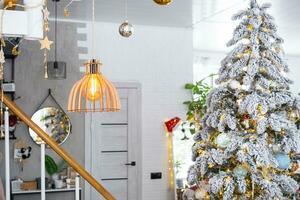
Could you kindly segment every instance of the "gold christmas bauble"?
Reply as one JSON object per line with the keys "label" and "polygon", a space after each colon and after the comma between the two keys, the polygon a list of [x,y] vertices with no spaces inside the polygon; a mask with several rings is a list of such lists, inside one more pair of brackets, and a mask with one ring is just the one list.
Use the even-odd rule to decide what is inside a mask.
{"label": "gold christmas bauble", "polygon": [[294,122],[295,122],[299,121],[300,117],[300,115],[299,110],[292,110],[288,112],[288,115],[289,119],[293,121]]}
{"label": "gold christmas bauble", "polygon": [[250,23],[247,27],[248,30],[251,31],[254,29],[253,25],[251,24]]}
{"label": "gold christmas bauble", "polygon": [[264,110],[262,105],[260,103],[257,107],[257,110],[260,115],[262,115],[266,114]]}
{"label": "gold christmas bauble", "polygon": [[207,190],[203,188],[199,188],[195,191],[195,195],[194,195],[196,200],[208,200],[209,198],[209,196]]}
{"label": "gold christmas bauble", "polygon": [[266,67],[260,67],[259,70],[260,73],[264,75],[267,74],[268,71],[267,71]]}
{"label": "gold christmas bauble", "polygon": [[154,0],[155,3],[161,5],[167,5],[171,3],[173,1],[171,0]]}
{"label": "gold christmas bauble", "polygon": [[293,162],[291,166],[291,171],[295,174],[300,174],[300,161],[295,161],[297,162]]}

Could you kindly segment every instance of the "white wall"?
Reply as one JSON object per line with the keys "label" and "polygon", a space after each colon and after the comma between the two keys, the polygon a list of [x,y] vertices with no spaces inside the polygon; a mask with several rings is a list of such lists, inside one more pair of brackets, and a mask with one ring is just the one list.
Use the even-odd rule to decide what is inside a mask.
{"label": "white wall", "polygon": [[[143,200],[173,200],[172,192],[168,190],[167,163],[167,154],[166,139],[163,127],[164,120],[175,116],[185,117],[185,108],[181,103],[190,97],[183,88],[184,84],[192,81],[193,75],[193,54],[192,31],[191,29],[145,26],[135,26],[135,33],[133,37],[128,39],[121,37],[118,33],[118,24],[104,23],[96,23],[96,57],[102,61],[103,65],[102,71],[108,79],[116,82],[135,81],[142,84],[142,163],[142,192]],[[164,177],[160,180],[150,180],[150,172],[162,172]],[[91,27],[89,24],[86,30],[82,29],[78,31],[89,33],[88,34],[89,47],[91,47]],[[85,56],[80,57],[85,59]]]}
{"label": "white wall", "polygon": [[[201,50],[194,50],[194,81],[200,80],[201,79],[207,76],[212,73],[218,73],[218,71],[220,67],[221,60],[225,57],[227,53],[225,52],[217,52]],[[288,73],[288,77],[295,82],[291,86],[291,90],[296,94],[300,93],[300,79],[298,78],[300,73],[300,54],[299,56],[295,55],[286,55],[286,57],[285,57],[290,68],[290,72]]]}

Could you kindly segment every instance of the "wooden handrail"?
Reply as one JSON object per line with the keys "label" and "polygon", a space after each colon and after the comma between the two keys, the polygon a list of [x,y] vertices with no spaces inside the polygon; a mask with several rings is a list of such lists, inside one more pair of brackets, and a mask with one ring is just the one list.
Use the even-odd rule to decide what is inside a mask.
{"label": "wooden handrail", "polygon": [[[5,95],[3,95],[3,103],[18,117],[29,127],[47,144],[62,158],[79,174],[107,200],[117,200],[92,176],[78,163],[63,149],[36,124],[12,101]],[[0,89],[0,99],[2,99],[2,93]]]}

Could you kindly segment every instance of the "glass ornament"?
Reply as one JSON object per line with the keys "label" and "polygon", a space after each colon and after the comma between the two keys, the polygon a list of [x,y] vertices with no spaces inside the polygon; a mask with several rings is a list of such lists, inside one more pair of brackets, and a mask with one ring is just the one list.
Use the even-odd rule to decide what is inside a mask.
{"label": "glass ornament", "polygon": [[231,139],[226,133],[222,133],[218,135],[216,139],[216,143],[219,147],[224,148],[228,147],[231,143]]}
{"label": "glass ornament", "polygon": [[241,89],[241,85],[240,82],[236,81],[237,80],[233,80],[229,83],[229,87],[234,90]]}
{"label": "glass ornament", "polygon": [[134,30],[133,26],[132,26],[127,20],[123,22],[119,27],[119,32],[121,36],[129,38],[127,37],[129,37],[133,34]]}
{"label": "glass ornament", "polygon": [[290,157],[286,154],[282,153],[277,153],[279,154],[275,154],[275,156],[274,156],[278,164],[278,168],[279,168],[283,170],[284,170],[288,169],[291,163]]}
{"label": "glass ornament", "polygon": [[247,172],[246,168],[242,167],[244,166],[239,165],[235,167],[233,171],[233,172],[236,176],[245,177],[246,177],[248,172]]}
{"label": "glass ornament", "polygon": [[154,0],[155,3],[159,5],[168,5],[173,1],[171,0]]}

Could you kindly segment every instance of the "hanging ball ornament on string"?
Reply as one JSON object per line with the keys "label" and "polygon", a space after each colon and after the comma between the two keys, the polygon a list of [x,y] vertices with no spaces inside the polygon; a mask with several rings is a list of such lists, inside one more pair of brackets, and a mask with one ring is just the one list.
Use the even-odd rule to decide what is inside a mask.
{"label": "hanging ball ornament on string", "polygon": [[155,3],[159,5],[168,5],[173,1],[171,0],[154,0]]}
{"label": "hanging ball ornament on string", "polygon": [[123,22],[119,27],[119,31],[120,35],[127,38],[131,36],[133,34],[134,30],[133,26],[127,21],[127,20]]}

